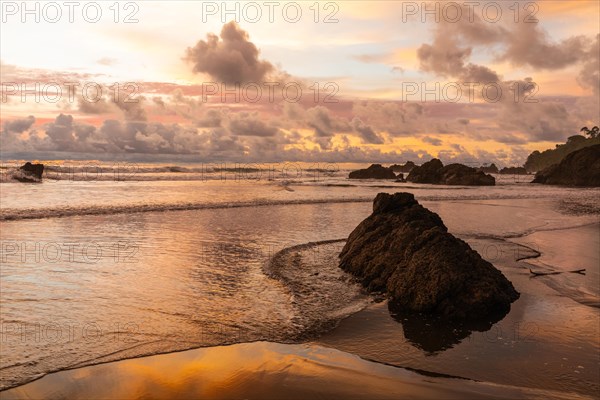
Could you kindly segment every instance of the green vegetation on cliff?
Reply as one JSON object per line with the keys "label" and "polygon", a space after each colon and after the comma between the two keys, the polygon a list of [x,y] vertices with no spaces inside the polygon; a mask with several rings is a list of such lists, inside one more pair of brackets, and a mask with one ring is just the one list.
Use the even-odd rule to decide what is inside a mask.
{"label": "green vegetation on cliff", "polygon": [[555,149],[549,149],[542,152],[536,151],[532,152],[528,157],[524,166],[529,173],[540,171],[554,164],[560,163],[568,154],[586,147],[600,144],[600,136],[598,133],[598,127],[595,127],[590,130],[586,126],[580,130],[589,136],[589,139],[581,135],[575,135],[568,138],[566,144],[557,144]]}

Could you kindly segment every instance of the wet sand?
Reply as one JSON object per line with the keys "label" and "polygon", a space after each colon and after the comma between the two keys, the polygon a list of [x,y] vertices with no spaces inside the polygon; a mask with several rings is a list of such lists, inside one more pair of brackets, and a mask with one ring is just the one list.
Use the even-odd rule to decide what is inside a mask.
{"label": "wet sand", "polygon": [[508,399],[581,399],[586,397],[540,390],[512,387],[452,378],[430,377],[403,369],[367,361],[350,354],[316,345],[289,345],[261,342],[216,347],[128,360],[55,373],[23,386],[0,393],[2,400],[21,399],[119,399],[133,398],[156,399],[346,399]]}
{"label": "wet sand", "polygon": [[[575,393],[596,397],[600,390],[600,359],[600,309],[581,302],[579,294],[569,292],[573,297],[553,288],[560,283],[549,284],[549,280],[560,282],[567,280],[579,281],[581,285],[589,279],[589,275],[556,275],[545,277],[533,277],[529,272],[530,260],[514,261],[536,253],[511,241],[467,238],[469,244],[504,273],[522,296],[511,305],[511,310],[505,318],[492,326],[469,329],[436,325],[435,320],[391,316],[386,302],[374,304],[342,321],[338,327],[317,340],[319,344],[336,348],[365,358],[400,366],[503,384]],[[562,236],[583,239],[590,233],[589,227],[561,230]],[[539,250],[544,254],[545,245],[539,240]],[[523,242],[531,243],[530,238],[523,238]]]}
{"label": "wet sand", "polygon": [[[336,328],[310,343],[304,344],[283,344],[260,342],[206,348],[121,361],[53,373],[33,382],[0,393],[0,399],[43,398],[59,399],[172,398],[233,399],[326,398],[364,399],[411,398],[419,399],[552,398],[593,398],[599,389],[598,340],[600,333],[598,309],[581,303],[562,294],[542,279],[531,277],[528,260],[515,260],[537,254],[522,245],[503,240],[470,238],[468,243],[502,271],[521,293],[521,298],[514,303],[509,314],[491,328],[461,328],[436,325],[431,321],[390,315],[386,301],[374,302],[361,311],[343,320]],[[304,262],[307,276],[314,276],[313,248],[297,251],[298,267]],[[590,227],[584,227],[567,232],[562,235],[590,235]],[[327,246],[321,251],[337,252],[337,247]],[[538,241],[543,253],[546,243]]]}

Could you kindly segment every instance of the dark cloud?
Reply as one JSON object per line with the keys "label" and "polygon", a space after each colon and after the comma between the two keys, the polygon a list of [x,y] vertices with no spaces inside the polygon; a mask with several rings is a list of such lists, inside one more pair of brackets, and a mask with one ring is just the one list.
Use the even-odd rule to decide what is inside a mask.
{"label": "dark cloud", "polygon": [[35,117],[31,115],[22,119],[18,119],[10,121],[6,121],[3,126],[3,130],[8,133],[15,133],[19,134],[24,132],[30,129],[36,121]]}
{"label": "dark cloud", "polygon": [[37,119],[33,116],[29,116],[24,118],[7,121],[4,122],[0,134],[0,148],[3,152],[7,149],[17,149],[21,151],[26,151],[31,150],[33,142],[38,140],[38,136],[30,134],[28,139],[24,140],[21,138],[21,134],[31,129]]}
{"label": "dark cloud", "polygon": [[452,22],[443,19],[436,25],[433,42],[429,44],[424,44],[416,51],[423,71],[430,72],[440,76],[457,78],[465,82],[495,82],[499,80],[498,74],[487,67],[468,62],[473,52],[473,46],[487,46],[503,39],[506,35],[506,29],[501,24],[491,24],[483,20],[480,16],[473,14],[473,20],[468,19],[471,14],[464,4],[460,20]]}
{"label": "dark cloud", "polygon": [[112,111],[112,107],[106,99],[102,98],[95,102],[92,102],[81,97],[78,100],[78,110],[85,114],[101,114],[108,113]]}
{"label": "dark cloud", "polygon": [[[91,99],[81,96],[77,97],[78,111],[85,114],[102,114],[122,111],[124,118],[128,121],[147,121],[147,112],[144,107],[146,99],[142,96],[136,95],[131,95],[127,92],[123,91],[115,94],[113,90],[105,86],[101,86],[101,92],[106,95],[97,99]],[[157,104],[155,99],[153,104]]]}
{"label": "dark cloud", "polygon": [[582,59],[588,38],[581,36],[570,37],[559,42],[552,42],[548,35],[540,28],[539,24],[531,23],[518,23],[506,38],[506,50],[500,59],[509,61],[515,65],[528,65],[534,68],[553,70],[560,69],[576,63]]}
{"label": "dark cloud", "polygon": [[193,64],[193,72],[198,73],[206,73],[219,82],[234,84],[239,83],[264,81],[267,75],[275,69],[271,63],[259,59],[259,50],[249,39],[248,33],[241,29],[235,22],[231,21],[223,26],[219,37],[212,33],[208,34],[206,40],[201,40],[193,47],[187,48],[185,60]]}
{"label": "dark cloud", "polygon": [[441,146],[443,142],[440,139],[428,136],[425,136],[420,139],[423,141],[423,142],[431,144],[435,146]]}
{"label": "dark cloud", "polygon": [[373,129],[358,118],[354,118],[351,123],[353,130],[358,133],[364,143],[373,144],[383,144],[384,142],[383,138],[374,131]]}
{"label": "dark cloud", "polygon": [[66,150],[70,150],[73,149],[72,145],[75,140],[73,122],[73,116],[61,114],[56,117],[54,122],[48,124],[46,128],[46,135],[59,147]]}
{"label": "dark cloud", "polygon": [[393,136],[406,136],[423,131],[426,127],[424,119],[424,105],[417,103],[385,102],[380,101],[365,101],[353,103],[353,111],[354,115],[367,124],[374,128],[379,132],[387,132]]}
{"label": "dark cloud", "polygon": [[124,116],[127,121],[147,121],[147,113],[143,105],[145,98],[141,96],[133,98],[129,98],[128,96],[120,96],[112,100],[114,104],[123,112]]}
{"label": "dark cloud", "polygon": [[334,132],[334,124],[331,117],[330,117],[328,109],[322,106],[317,106],[307,110],[307,122],[308,126],[314,129],[317,137],[329,137],[333,136]]}
{"label": "dark cloud", "polygon": [[222,126],[223,116],[220,110],[214,109],[209,109],[197,120],[196,125],[200,127],[214,128]]}
{"label": "dark cloud", "polygon": [[461,48],[448,37],[442,35],[436,38],[432,44],[423,44],[417,51],[417,55],[420,61],[421,70],[445,77],[452,77],[457,78],[464,82],[495,82],[499,80],[499,76],[493,71],[487,67],[466,62],[471,56],[472,48]]}
{"label": "dark cloud", "polygon": [[267,124],[257,113],[251,113],[243,112],[235,114],[230,120],[229,127],[231,134],[243,136],[253,136],[268,137],[273,136],[278,132],[278,128]]}

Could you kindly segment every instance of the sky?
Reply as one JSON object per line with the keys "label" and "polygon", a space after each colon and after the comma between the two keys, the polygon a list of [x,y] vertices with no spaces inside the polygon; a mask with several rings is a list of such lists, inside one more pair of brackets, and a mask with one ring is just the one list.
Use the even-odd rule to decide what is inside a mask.
{"label": "sky", "polygon": [[445,162],[494,163],[499,166],[521,165],[531,151],[551,148],[578,133],[581,127],[599,125],[599,63],[600,1],[503,1],[449,2],[352,1],[244,2],[157,1],[85,2],[1,2],[0,55],[1,105],[0,122],[0,154],[3,159],[126,159],[132,157],[145,161],[238,162],[322,161],[327,162],[424,162],[435,156]]}

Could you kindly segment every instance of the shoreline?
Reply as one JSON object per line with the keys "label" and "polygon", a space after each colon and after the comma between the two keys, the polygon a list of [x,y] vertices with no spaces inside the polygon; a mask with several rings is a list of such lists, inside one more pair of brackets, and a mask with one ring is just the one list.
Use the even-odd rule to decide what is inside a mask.
{"label": "shoreline", "polygon": [[301,399],[318,394],[353,399],[357,398],[392,399],[408,395],[416,399],[463,399],[468,398],[491,399],[518,398],[527,399],[585,399],[592,398],[576,394],[502,385],[459,378],[433,377],[409,370],[363,359],[355,355],[315,344],[281,344],[269,342],[256,342],[212,347],[124,360],[52,373],[30,383],[0,392],[0,398],[7,400],[22,398],[41,398],[100,399],[150,396],[157,399],[190,398],[224,399],[237,398],[259,399],[294,398]]}

